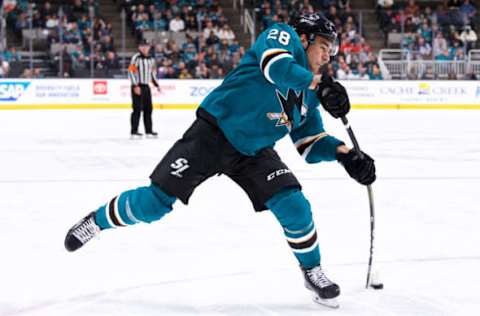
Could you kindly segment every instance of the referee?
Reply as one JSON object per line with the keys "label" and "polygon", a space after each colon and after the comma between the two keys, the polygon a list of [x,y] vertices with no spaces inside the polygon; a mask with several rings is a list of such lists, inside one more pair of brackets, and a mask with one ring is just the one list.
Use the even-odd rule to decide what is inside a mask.
{"label": "referee", "polygon": [[149,85],[151,80],[160,92],[158,81],[156,77],[156,66],[155,59],[150,54],[150,44],[147,40],[143,40],[139,43],[138,50],[139,52],[132,57],[128,70],[128,74],[131,84],[132,107],[133,111],[131,115],[131,138],[144,136],[138,132],[139,121],[142,110],[143,112],[143,121],[146,135],[149,136],[155,137],[159,134],[152,130],[152,102],[151,91]]}

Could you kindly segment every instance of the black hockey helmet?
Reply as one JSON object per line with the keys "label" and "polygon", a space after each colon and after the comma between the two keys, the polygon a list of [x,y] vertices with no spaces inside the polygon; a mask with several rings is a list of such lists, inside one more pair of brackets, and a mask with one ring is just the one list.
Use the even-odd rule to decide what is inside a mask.
{"label": "black hockey helmet", "polygon": [[338,51],[337,31],[334,23],[329,20],[321,13],[302,13],[293,19],[292,26],[300,37],[301,33],[306,35],[309,43],[310,44],[314,43],[316,35],[326,39],[332,43],[332,49],[330,53],[331,56],[335,56]]}
{"label": "black hockey helmet", "polygon": [[151,42],[150,41],[146,39],[142,39],[138,44],[138,46],[151,46]]}

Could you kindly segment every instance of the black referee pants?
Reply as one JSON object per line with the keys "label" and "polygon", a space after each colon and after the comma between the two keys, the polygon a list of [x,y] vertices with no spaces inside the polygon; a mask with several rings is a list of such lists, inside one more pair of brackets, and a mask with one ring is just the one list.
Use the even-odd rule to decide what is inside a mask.
{"label": "black referee pants", "polygon": [[145,133],[152,133],[152,100],[150,86],[141,84],[140,87],[141,91],[140,95],[135,94],[133,90],[134,90],[132,85],[131,89],[132,101],[132,105],[133,111],[131,115],[131,133],[137,133],[141,114],[143,110],[143,120],[145,129]]}

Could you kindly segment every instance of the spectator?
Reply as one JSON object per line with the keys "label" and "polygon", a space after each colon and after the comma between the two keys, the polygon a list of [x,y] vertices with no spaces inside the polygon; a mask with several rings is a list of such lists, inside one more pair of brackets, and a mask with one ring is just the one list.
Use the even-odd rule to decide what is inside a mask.
{"label": "spectator", "polygon": [[17,34],[21,34],[22,30],[27,28],[29,27],[28,22],[27,14],[24,12],[22,12],[18,17],[15,22],[15,24],[14,29]]}
{"label": "spectator", "polygon": [[29,68],[26,68],[21,75],[20,78],[25,79],[32,79],[33,77],[33,70]]}
{"label": "spectator", "polygon": [[447,6],[444,4],[439,4],[437,7],[436,11],[434,13],[433,18],[437,23],[438,24],[442,26],[451,24],[450,21],[449,12]]}
{"label": "spectator", "polygon": [[407,18],[412,17],[419,15],[420,10],[419,6],[415,3],[415,0],[408,0],[407,4],[404,10],[405,15]]}
{"label": "spectator", "polygon": [[458,61],[465,61],[466,59],[466,57],[463,49],[462,48],[458,48],[459,49],[456,49],[454,57],[453,55],[453,60]]}
{"label": "spectator", "polygon": [[417,70],[413,67],[411,67],[410,70],[407,75],[407,79],[410,80],[415,80],[419,79],[417,72]]}
{"label": "spectator", "polygon": [[211,46],[219,44],[219,38],[213,33],[215,32],[211,32],[206,40],[206,42],[207,46]]}
{"label": "spectator", "polygon": [[273,23],[273,15],[270,7],[266,7],[262,15],[262,21],[263,29],[266,29],[270,27]]}
{"label": "spectator", "polygon": [[191,14],[188,14],[186,20],[186,30],[189,31],[198,31],[198,23],[195,16]]}
{"label": "spectator", "polygon": [[41,72],[41,69],[37,67],[38,68],[34,68],[32,74],[32,78],[36,79],[40,79],[44,77],[43,76]]}
{"label": "spectator", "polygon": [[471,70],[468,70],[464,77],[465,80],[478,80],[478,76],[474,73],[473,69],[469,69]]}
{"label": "spectator", "polygon": [[178,14],[177,14],[174,19],[169,22],[169,27],[170,31],[174,32],[178,32],[186,30],[185,29],[185,22],[182,20],[180,15]]}
{"label": "spectator", "polygon": [[472,29],[470,25],[466,25],[464,29],[460,35],[460,39],[462,42],[466,47],[467,54],[470,49],[475,48],[477,39],[478,39],[476,32]]}
{"label": "spectator", "polygon": [[453,43],[456,41],[461,41],[460,35],[457,31],[455,25],[450,25],[449,27],[449,31],[447,35],[447,42],[452,44]]}
{"label": "spectator", "polygon": [[168,28],[168,23],[163,14],[161,11],[156,11],[154,14],[153,22],[152,25],[154,30],[157,31],[166,31]]}
{"label": "spectator", "polygon": [[426,70],[423,74],[421,78],[423,80],[434,80],[435,78],[435,74],[432,67],[431,66],[427,66]]}
{"label": "spectator", "polygon": [[113,51],[115,50],[113,40],[111,36],[107,35],[107,36],[102,37],[100,41],[99,40],[100,50],[104,53],[105,53],[109,51]]}
{"label": "spectator", "polygon": [[459,50],[463,52],[463,50],[461,46],[461,42],[457,41],[455,41],[454,43],[453,41],[453,46],[450,46],[449,49],[449,56],[451,60],[454,60],[454,58],[457,54],[457,50],[458,52]]}
{"label": "spectator", "polygon": [[51,16],[56,15],[57,11],[52,7],[50,2],[48,1],[46,1],[40,9],[40,15],[43,21],[46,21],[48,16]]}
{"label": "spectator", "polygon": [[416,33],[417,31],[417,27],[413,21],[413,19],[412,17],[408,17],[405,19],[405,23],[404,27],[405,33]]}
{"label": "spectator", "polygon": [[[54,59],[56,61],[56,65],[60,66],[60,59],[62,59],[63,63],[63,72],[58,74],[61,77],[71,77],[72,63],[72,58],[68,52],[67,47],[66,45],[63,45],[63,49],[58,52]],[[60,72],[60,69],[57,70]]]}
{"label": "spectator", "polygon": [[411,52],[410,53],[414,51],[415,41],[416,38],[414,33],[408,32],[407,34],[407,31],[404,35],[402,43],[402,48],[407,49]]}
{"label": "spectator", "polygon": [[209,55],[206,61],[206,63],[209,68],[215,66],[219,67],[221,66],[221,62],[220,62],[216,53],[214,52],[210,55]]}
{"label": "spectator", "polygon": [[340,67],[337,71],[337,79],[340,80],[345,80],[356,79],[356,77],[352,72],[350,68],[346,62],[342,62],[340,65]]}
{"label": "spectator", "polygon": [[463,17],[461,11],[460,13],[460,8],[462,4],[462,0],[448,0],[447,5],[449,10],[448,15],[449,13],[450,23],[457,26],[462,26],[463,24]]}
{"label": "spectator", "polygon": [[448,47],[446,39],[444,37],[442,32],[438,32],[433,42],[433,53],[434,57],[441,55],[442,53],[443,52],[448,49]]}
{"label": "spectator", "polygon": [[0,59],[0,78],[4,78],[8,77],[9,69],[9,63],[1,58]]}
{"label": "spectator", "polygon": [[195,69],[195,77],[199,79],[209,79],[210,77],[209,69],[208,68],[204,62],[200,63],[199,64]]}
{"label": "spectator", "polygon": [[462,5],[461,5],[459,9],[463,17],[464,24],[470,24],[475,16],[477,11],[475,7],[470,3],[470,0],[464,0]]}
{"label": "spectator", "polygon": [[203,30],[203,35],[205,39],[209,37],[211,32],[212,33],[215,35],[216,35],[218,31],[218,28],[214,27],[213,22],[209,20],[208,22],[207,20],[206,26]]}
{"label": "spectator", "polygon": [[327,18],[336,25],[337,29],[341,27],[343,23],[341,18],[337,11],[337,9],[335,4],[332,4],[329,8],[328,12],[326,15]]}
{"label": "spectator", "polygon": [[180,79],[193,79],[192,75],[190,73],[187,68],[182,68],[184,69],[181,69],[179,74],[178,77]]}
{"label": "spectator", "polygon": [[230,27],[226,24],[218,31],[217,35],[220,40],[226,39],[229,42],[233,41],[235,38],[235,36],[233,32]]}
{"label": "spectator", "polygon": [[418,31],[417,33],[427,42],[429,43],[432,42],[433,36],[432,28],[429,26],[428,21],[424,21],[421,27]]}
{"label": "spectator", "polygon": [[343,25],[348,22],[349,17],[357,27],[358,25],[358,24],[356,20],[356,14],[353,12],[352,11],[350,4],[348,4],[343,8],[343,12],[341,13],[341,17],[342,25]]}
{"label": "spectator", "polygon": [[81,50],[82,49],[78,46],[77,45],[76,49],[71,52],[72,67],[74,71],[81,71],[87,69],[87,59]]}
{"label": "spectator", "polygon": [[15,47],[12,47],[7,50],[3,52],[3,61],[10,62],[17,62],[21,61],[21,57],[19,53],[17,51]]}
{"label": "spectator", "polygon": [[383,78],[381,74],[379,66],[376,64],[374,64],[372,70],[372,71],[370,75],[370,80],[382,80]]}
{"label": "spectator", "polygon": [[327,69],[326,71],[328,76],[332,78],[335,78],[335,71],[334,66],[330,63],[328,64],[327,65]]}
{"label": "spectator", "polygon": [[184,49],[184,51],[182,57],[184,61],[188,64],[189,64],[195,61],[198,55],[194,44],[192,43],[188,43]]}
{"label": "spectator", "polygon": [[343,28],[345,33],[346,33],[348,38],[352,39],[356,36],[357,32],[357,29],[353,22],[353,21],[350,16],[347,20],[347,21]]}
{"label": "spectator", "polygon": [[361,64],[359,64],[358,69],[358,74],[356,79],[363,80],[370,80],[370,77],[367,72],[367,68]]}
{"label": "spectator", "polygon": [[115,52],[113,51],[109,51],[106,53],[106,57],[102,64],[102,68],[109,70],[116,70],[120,69],[120,64],[117,56]]}
{"label": "spectator", "polygon": [[391,8],[393,6],[394,2],[393,0],[378,0],[376,4],[382,8]]}
{"label": "spectator", "polygon": [[57,27],[59,23],[59,22],[58,18],[56,14],[51,14],[53,15],[46,16],[46,18],[45,27],[48,29],[52,29]]}
{"label": "spectator", "polygon": [[239,51],[240,47],[240,45],[238,41],[238,40],[235,39],[232,41],[233,42],[229,44],[228,49],[231,54],[232,54]]}
{"label": "spectator", "polygon": [[83,14],[88,14],[88,7],[84,4],[87,4],[81,1],[83,0],[74,0],[70,10],[74,15],[80,16]]}
{"label": "spectator", "polygon": [[423,37],[419,37],[418,39],[418,43],[417,50],[418,51],[417,58],[422,60],[426,60],[431,59],[432,55],[432,49],[431,45],[428,42],[427,43]]}
{"label": "spectator", "polygon": [[458,79],[456,73],[452,71],[451,70],[448,74],[448,80],[456,80]]}
{"label": "spectator", "polygon": [[447,61],[452,60],[450,53],[448,49],[444,49],[440,55],[435,56],[435,60],[440,61]]}

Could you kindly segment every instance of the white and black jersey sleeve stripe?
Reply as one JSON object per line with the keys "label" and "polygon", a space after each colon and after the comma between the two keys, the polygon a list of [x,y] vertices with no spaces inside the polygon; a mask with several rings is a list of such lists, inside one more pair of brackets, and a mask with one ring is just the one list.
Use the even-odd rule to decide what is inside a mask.
{"label": "white and black jersey sleeve stripe", "polygon": [[274,80],[271,77],[269,72],[270,70],[271,65],[277,61],[284,58],[293,58],[289,51],[282,49],[277,48],[273,48],[265,51],[262,55],[260,63],[260,67],[265,77],[270,83],[275,84]]}
{"label": "white and black jersey sleeve stripe", "polygon": [[316,135],[312,136],[305,137],[295,142],[295,147],[296,145],[297,150],[302,157],[306,159],[312,148],[315,143],[319,140],[327,136],[328,136],[328,134],[324,132]]}

